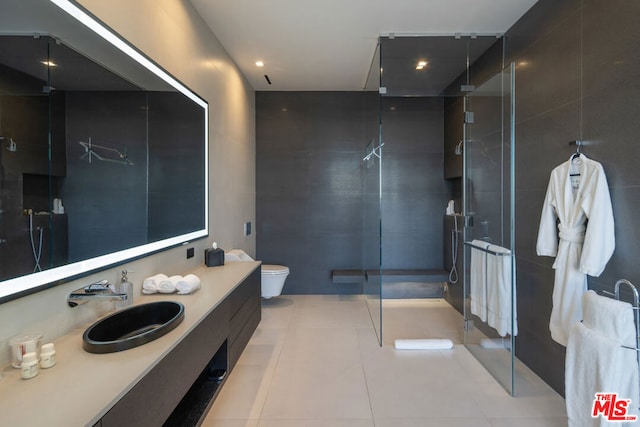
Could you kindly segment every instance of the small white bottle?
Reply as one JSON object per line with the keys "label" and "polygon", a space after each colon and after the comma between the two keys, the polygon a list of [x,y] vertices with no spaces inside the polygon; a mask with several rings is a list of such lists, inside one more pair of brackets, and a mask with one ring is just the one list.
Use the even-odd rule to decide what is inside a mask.
{"label": "small white bottle", "polygon": [[56,354],[53,342],[42,345],[40,357],[41,355],[40,366],[42,368],[49,368],[55,365],[56,361],[55,356]]}
{"label": "small white bottle", "polygon": [[21,375],[23,379],[29,379],[35,377],[39,372],[38,361],[37,356],[35,352],[30,352],[23,355],[21,366]]}

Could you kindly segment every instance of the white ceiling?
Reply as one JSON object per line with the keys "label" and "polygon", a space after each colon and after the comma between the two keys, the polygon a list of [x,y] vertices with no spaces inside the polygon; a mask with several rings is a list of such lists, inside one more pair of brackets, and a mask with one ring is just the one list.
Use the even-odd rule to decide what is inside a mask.
{"label": "white ceiling", "polygon": [[[537,0],[190,0],[252,85],[257,90],[304,91],[346,91],[361,90],[364,86],[380,34],[424,34],[429,35],[462,33],[497,34],[506,32]],[[255,67],[257,59],[265,62],[264,68]],[[267,84],[264,74],[269,75],[272,85]]]}

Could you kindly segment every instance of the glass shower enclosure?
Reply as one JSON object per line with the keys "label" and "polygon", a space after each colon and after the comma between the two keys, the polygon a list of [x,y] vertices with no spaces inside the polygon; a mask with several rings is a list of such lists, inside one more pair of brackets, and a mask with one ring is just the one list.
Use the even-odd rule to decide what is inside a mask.
{"label": "glass shower enclosure", "polygon": [[[443,279],[434,280],[436,287],[420,287],[429,294],[418,298],[443,298],[463,315],[463,324],[459,324],[462,343],[510,393],[514,393],[514,351],[516,329],[515,312],[513,158],[515,148],[514,129],[514,82],[513,65],[503,70],[504,39],[498,35],[395,36],[380,37],[365,87],[366,96],[365,110],[376,120],[367,120],[367,138],[363,152],[364,195],[365,199],[363,257],[365,276],[363,289],[379,343],[392,344],[383,340],[383,302],[390,295],[403,295],[401,288],[415,271],[442,271],[449,268],[446,252],[450,250],[447,224],[453,219],[456,223],[459,280],[443,284]],[[448,200],[454,200],[456,216],[444,215]],[[389,272],[402,272],[404,283],[394,283],[389,277]],[[480,271],[481,277],[470,267],[478,265],[478,258],[487,264]],[[496,271],[499,267],[500,288],[495,286]],[[417,281],[409,280],[413,290],[418,288]],[[489,299],[490,314],[486,314]],[[498,297],[496,289],[503,289]]]}

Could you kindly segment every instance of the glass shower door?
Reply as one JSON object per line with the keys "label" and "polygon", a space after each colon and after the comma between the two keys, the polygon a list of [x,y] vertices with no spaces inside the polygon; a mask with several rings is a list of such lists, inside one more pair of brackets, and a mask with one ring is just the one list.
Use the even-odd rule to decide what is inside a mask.
{"label": "glass shower door", "polygon": [[363,265],[363,293],[379,345],[382,345],[382,277],[381,273],[382,259],[382,217],[381,213],[382,151],[381,118],[380,108],[381,98],[378,90],[381,85],[380,64],[381,52],[379,42],[374,55],[365,87],[363,104],[364,132],[367,143],[363,152],[362,164],[363,178],[363,249],[362,253]]}
{"label": "glass shower door", "polygon": [[363,218],[364,228],[364,248],[363,252],[364,264],[364,295],[377,338],[380,345],[382,345],[382,297],[381,252],[381,220],[381,195],[380,190],[382,159],[382,147],[378,146],[378,140],[372,140],[367,147],[367,153],[363,159],[365,173],[364,182],[365,189],[364,193],[365,205]]}
{"label": "glass shower door", "polygon": [[514,194],[514,159],[515,147],[514,124],[514,65],[513,64],[475,88],[465,96],[465,115],[463,156],[463,212],[465,216],[464,239],[464,286],[465,346],[505,388],[510,394],[515,395],[514,366],[514,337],[517,333],[515,279],[514,227],[515,217]]}

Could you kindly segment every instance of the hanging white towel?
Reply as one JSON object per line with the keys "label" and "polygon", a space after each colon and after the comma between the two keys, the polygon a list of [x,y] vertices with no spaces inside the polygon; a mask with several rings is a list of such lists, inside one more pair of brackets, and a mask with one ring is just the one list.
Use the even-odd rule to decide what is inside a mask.
{"label": "hanging white towel", "polygon": [[471,249],[470,272],[470,303],[471,313],[479,317],[485,323],[487,319],[486,292],[487,253],[481,250],[474,248],[473,246],[481,247],[486,249],[490,244],[481,240],[473,240]]}
{"label": "hanging white towel", "polygon": [[165,274],[158,274],[144,279],[142,287],[142,294],[151,294],[158,293],[158,288],[160,281],[169,279]]}
{"label": "hanging white towel", "polygon": [[583,323],[588,327],[598,331],[629,346],[635,346],[635,330],[633,310],[629,303],[602,296],[591,290],[584,294],[582,298],[583,304]]}
{"label": "hanging white towel", "polygon": [[638,367],[636,351],[621,346],[625,344],[635,349],[635,328],[633,314],[630,304],[597,295],[592,291],[587,291],[582,298],[584,321],[575,323],[570,332],[567,347],[565,369],[565,389],[567,413],[570,427],[606,426],[611,424],[603,417],[592,418],[593,404],[596,393],[618,393],[618,399],[631,399],[627,415],[638,415],[639,397],[640,393]]}
{"label": "hanging white towel", "polygon": [[201,287],[201,282],[198,276],[192,274],[188,274],[182,278],[177,282],[176,287],[178,294],[187,294],[191,293],[195,291]]}
{"label": "hanging white towel", "polygon": [[487,249],[493,252],[506,255],[497,255],[489,254],[487,257],[487,289],[486,293],[487,319],[487,323],[492,327],[496,329],[500,336],[504,337],[508,334],[513,335],[517,335],[517,317],[515,303],[513,306],[513,333],[512,330],[512,293],[514,302],[516,301],[515,286],[513,286],[511,266],[512,262],[511,251],[501,246],[495,245],[490,245]]}

